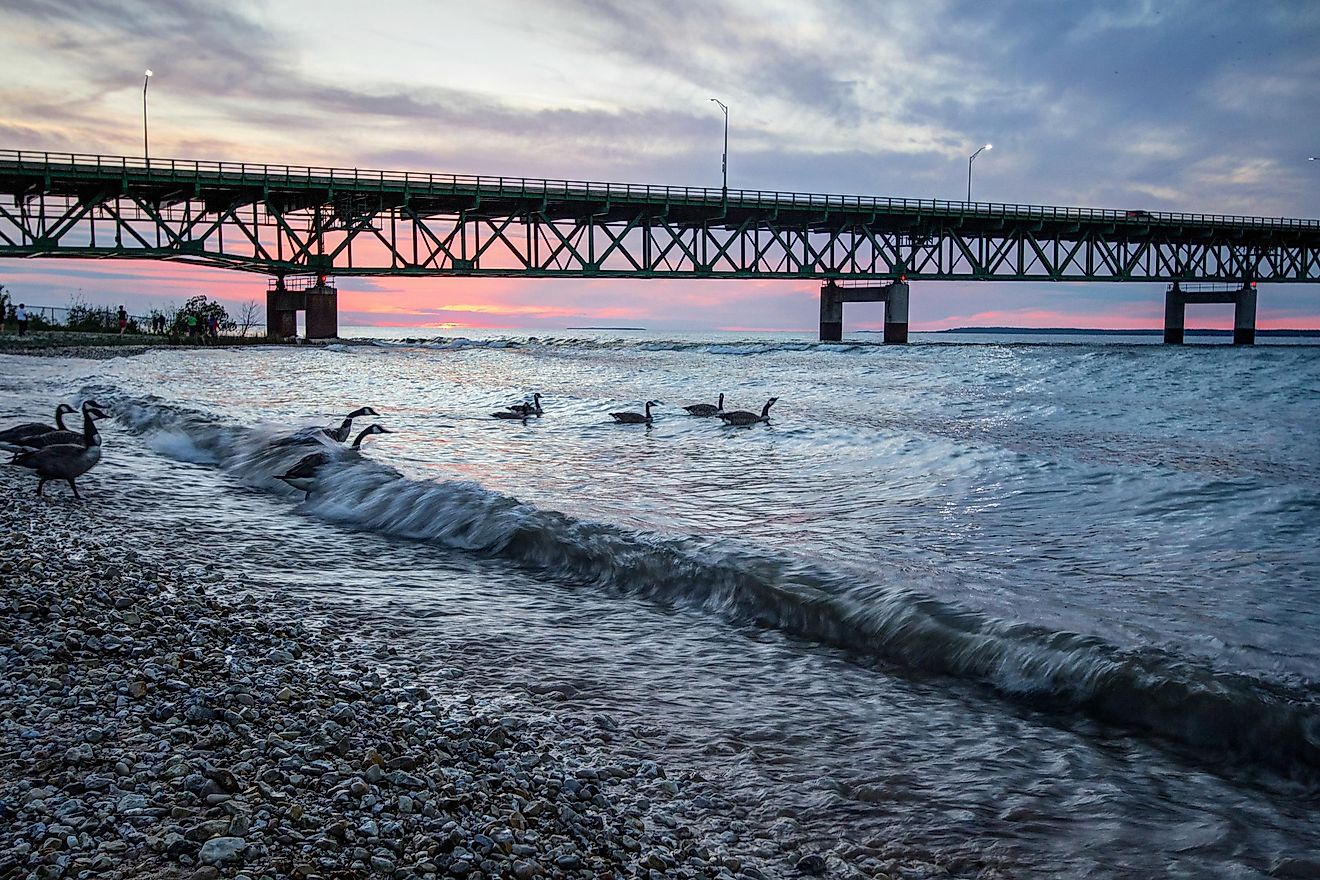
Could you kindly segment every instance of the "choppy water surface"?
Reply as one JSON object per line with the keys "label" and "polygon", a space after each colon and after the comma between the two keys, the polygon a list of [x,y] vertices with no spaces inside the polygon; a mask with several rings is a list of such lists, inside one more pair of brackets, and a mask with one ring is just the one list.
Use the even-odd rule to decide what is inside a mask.
{"label": "choppy water surface", "polygon": [[[100,363],[7,358],[0,399],[4,422],[88,393],[114,408],[103,464],[86,479],[86,493],[132,535],[167,531],[186,557],[206,556],[311,595],[346,601],[423,658],[435,646],[463,647],[471,681],[489,689],[524,688],[642,724],[660,755],[706,770],[762,804],[760,822],[790,816],[815,840],[915,848],[971,876],[985,863],[1012,875],[1256,877],[1320,850],[1320,360],[1314,347],[1168,347],[1140,345],[838,345],[739,339],[669,341],[637,337],[335,346],[328,350],[161,352]],[[272,479],[308,450],[271,447],[271,439],[367,403],[398,433],[368,439],[365,459],[325,467],[310,499]],[[742,430],[687,416],[680,407],[726,393],[729,408],[759,409],[770,394],[780,397],[769,424]],[[523,423],[493,421],[488,413],[535,390],[545,395],[546,416]],[[615,426],[606,414],[649,399],[660,401],[653,427]]]}

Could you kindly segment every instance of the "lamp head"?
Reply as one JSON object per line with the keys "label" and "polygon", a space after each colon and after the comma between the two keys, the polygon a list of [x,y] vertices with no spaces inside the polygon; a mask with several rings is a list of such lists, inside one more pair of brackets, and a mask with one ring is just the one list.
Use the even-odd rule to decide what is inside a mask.
{"label": "lamp head", "polygon": [[153,71],[150,69],[146,69],[145,71],[145,75],[148,79],[149,78],[153,76]]}
{"label": "lamp head", "polygon": [[988,143],[984,145],[984,150],[989,150],[993,149],[993,145],[990,143]]}

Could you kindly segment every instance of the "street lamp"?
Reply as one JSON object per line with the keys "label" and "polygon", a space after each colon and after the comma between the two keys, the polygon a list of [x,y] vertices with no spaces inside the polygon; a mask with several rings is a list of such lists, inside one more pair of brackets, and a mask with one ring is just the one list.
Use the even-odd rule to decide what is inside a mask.
{"label": "street lamp", "polygon": [[713,97],[709,99],[718,105],[723,110],[725,123],[724,130],[724,146],[722,163],[723,183],[722,189],[725,199],[727,199],[727,167],[728,145],[728,117],[729,107],[719,100]]}
{"label": "street lamp", "polygon": [[143,126],[144,148],[144,158],[149,166],[148,127],[147,98],[147,88],[153,73],[152,69],[145,69],[143,92]]}
{"label": "street lamp", "polygon": [[976,157],[983,151],[992,149],[994,145],[987,143],[976,151],[969,157],[968,166],[968,176],[967,201],[971,203],[972,175],[972,164]]}

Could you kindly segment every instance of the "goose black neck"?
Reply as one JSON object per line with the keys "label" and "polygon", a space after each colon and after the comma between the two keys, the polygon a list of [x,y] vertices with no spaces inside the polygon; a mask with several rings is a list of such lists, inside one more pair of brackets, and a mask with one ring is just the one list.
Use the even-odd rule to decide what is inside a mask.
{"label": "goose black neck", "polygon": [[365,437],[373,432],[370,427],[369,427],[359,432],[352,444],[352,449],[359,449]]}
{"label": "goose black neck", "polygon": [[83,430],[84,440],[84,445],[90,447],[98,437],[98,433],[95,424],[94,418],[90,411],[84,411],[84,426]]}

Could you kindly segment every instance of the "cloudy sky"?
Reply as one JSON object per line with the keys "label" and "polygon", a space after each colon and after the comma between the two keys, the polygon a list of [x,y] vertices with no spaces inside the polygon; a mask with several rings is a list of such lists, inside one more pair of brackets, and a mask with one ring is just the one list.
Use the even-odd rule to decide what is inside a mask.
{"label": "cloudy sky", "polygon": [[[730,187],[958,199],[965,195],[968,154],[989,140],[995,148],[975,161],[977,200],[1298,217],[1320,217],[1320,122],[1320,1],[1113,0],[1093,3],[1040,0],[672,0],[667,4],[596,0],[202,2],[191,0],[0,0],[0,148],[140,155],[142,70],[154,68],[150,97],[152,156],[718,186],[724,120],[711,95],[730,105]],[[401,282],[383,278],[341,281],[341,323],[443,324],[550,329],[589,322],[677,329],[809,329],[817,322],[817,285],[809,282],[611,282],[438,279]],[[914,286],[911,308],[914,329],[975,325],[1158,327],[1162,319],[1162,285],[929,283]],[[264,294],[263,280],[244,274],[139,262],[11,261],[0,263],[0,281],[29,303],[62,306],[74,298],[141,311],[204,292],[234,304]],[[1271,285],[1261,289],[1260,326],[1320,327],[1320,285]],[[1189,326],[1232,326],[1229,307],[1199,306],[1189,313]],[[875,326],[882,316],[853,308],[850,327]]]}

